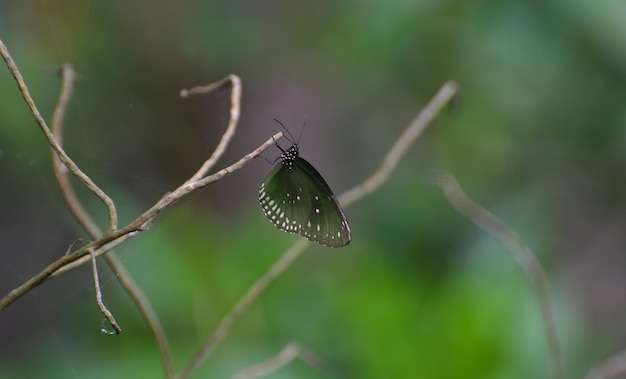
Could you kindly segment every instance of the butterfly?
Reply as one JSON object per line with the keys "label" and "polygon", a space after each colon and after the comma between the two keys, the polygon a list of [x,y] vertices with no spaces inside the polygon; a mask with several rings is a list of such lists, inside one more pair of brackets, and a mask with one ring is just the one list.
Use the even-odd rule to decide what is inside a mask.
{"label": "butterfly", "polygon": [[332,191],[324,179],[311,164],[299,156],[299,145],[286,127],[280,121],[273,119],[286,130],[290,137],[291,146],[286,150],[276,143],[282,154],[272,163],[276,163],[261,185],[259,191],[259,200],[266,217],[279,229],[289,233],[299,234],[311,241],[330,247],[343,247],[351,242],[351,231],[345,215],[340,205]]}

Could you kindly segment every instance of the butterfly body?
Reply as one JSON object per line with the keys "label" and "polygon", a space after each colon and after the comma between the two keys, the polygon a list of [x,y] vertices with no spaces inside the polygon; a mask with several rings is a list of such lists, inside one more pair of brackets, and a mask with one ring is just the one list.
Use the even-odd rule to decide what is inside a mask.
{"label": "butterfly body", "polygon": [[262,184],[259,190],[259,200],[266,217],[278,228],[286,232],[299,234],[312,241],[330,247],[339,247],[347,245],[351,239],[351,231],[343,211],[331,189],[316,169],[308,162],[299,156],[299,146],[295,141],[288,149],[283,151],[279,158],[281,162],[275,165]]}

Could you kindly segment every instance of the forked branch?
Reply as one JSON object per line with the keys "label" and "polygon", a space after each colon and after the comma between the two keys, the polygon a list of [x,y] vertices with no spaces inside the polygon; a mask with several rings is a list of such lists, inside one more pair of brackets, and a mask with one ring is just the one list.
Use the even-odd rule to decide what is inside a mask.
{"label": "forked branch", "polygon": [[[209,91],[228,83],[232,84],[231,107],[231,117],[226,131],[213,155],[205,162],[194,176],[172,192],[168,193],[149,209],[129,224],[121,229],[117,229],[117,212],[112,200],[83,173],[67,155],[39,112],[17,67],[3,42],[0,39],[0,52],[15,80],[19,90],[40,127],[59,161],[55,161],[55,170],[67,202],[73,212],[94,240],[85,246],[61,257],[21,285],[11,291],[0,300],[0,310],[5,308],[23,295],[49,278],[58,275],[88,262],[91,254],[96,257],[106,253],[116,246],[140,232],[149,228],[153,220],[163,211],[181,198],[198,189],[215,182],[240,169],[249,161],[260,154],[276,140],[282,137],[282,133],[278,133],[256,149],[242,158],[237,162],[211,175],[206,175],[222,155],[233,135],[238,121],[241,86],[239,78],[232,75],[214,85]],[[106,205],[109,212],[109,225],[105,234],[100,234],[96,225],[91,221],[79,202],[72,198],[72,190],[63,171],[65,167],[82,182]],[[63,92],[53,119],[60,136],[62,121],[71,93],[71,84]],[[124,267],[112,255],[108,263],[113,267]],[[127,279],[126,284],[132,285],[131,281]],[[136,296],[138,301],[142,296]]]}

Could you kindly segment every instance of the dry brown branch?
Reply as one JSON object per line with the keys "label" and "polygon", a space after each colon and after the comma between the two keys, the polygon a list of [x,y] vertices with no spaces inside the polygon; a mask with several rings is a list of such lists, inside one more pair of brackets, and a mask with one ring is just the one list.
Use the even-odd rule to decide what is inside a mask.
{"label": "dry brown branch", "polygon": [[541,264],[532,251],[512,229],[494,215],[468,197],[463,190],[453,175],[443,171],[436,171],[436,177],[437,183],[445,194],[449,202],[456,210],[478,226],[498,239],[501,243],[513,256],[535,288],[538,299],[540,311],[548,345],[552,377],[556,379],[565,379],[565,371],[562,359],[552,304],[550,298],[548,279]]}
{"label": "dry brown branch", "polygon": [[[398,163],[425,128],[432,120],[454,97],[459,87],[451,81],[444,84],[433,98],[410,124],[396,141],[387,154],[381,166],[368,178],[339,197],[344,207],[356,202],[379,187],[390,175],[396,167]],[[236,304],[232,310],[224,317],[217,328],[193,357],[180,378],[184,379],[189,377],[215,349],[226,336],[234,323],[243,314],[274,280],[290,267],[295,260],[299,258],[309,244],[307,240],[302,238],[283,254],[275,264],[260,278],[256,281]]]}
{"label": "dry brown branch", "polygon": [[233,376],[233,379],[253,379],[262,377],[268,375],[281,369],[293,361],[294,359],[299,358],[314,368],[319,369],[322,361],[317,354],[295,343],[289,343],[274,357],[268,360],[239,371],[236,375]]}

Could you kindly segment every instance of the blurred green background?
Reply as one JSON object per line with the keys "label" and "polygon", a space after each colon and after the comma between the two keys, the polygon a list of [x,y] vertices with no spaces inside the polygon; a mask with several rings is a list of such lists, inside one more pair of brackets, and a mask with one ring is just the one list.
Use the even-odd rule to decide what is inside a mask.
{"label": "blurred green background", "polygon": [[[337,250],[314,246],[264,293],[194,377],[228,378],[241,369],[271,357],[291,341],[299,342],[325,360],[321,372],[297,361],[269,378],[549,378],[546,343],[532,287],[507,252],[493,239],[455,213],[429,177],[431,167],[453,171],[469,194],[510,224],[537,253],[549,275],[567,371],[571,378],[583,377],[590,368],[626,345],[626,79],[626,3],[619,1],[316,1],[1,1],[0,37],[8,46],[44,116],[49,120],[61,85],[54,71],[62,62],[71,62],[81,76],[66,122],[65,143],[70,156],[116,200],[123,225],[190,176],[210,154],[228,120],[229,94],[226,90],[190,100],[180,100],[177,91],[237,73],[243,80],[242,116],[237,135],[219,167],[230,164],[279,130],[271,118],[279,118],[296,135],[307,118],[300,153],[315,165],[338,194],[363,180],[375,169],[394,140],[443,83],[452,78],[462,86],[459,106],[438,116],[381,190],[346,210],[354,234],[351,245]],[[240,296],[298,238],[279,231],[266,221],[257,202],[257,187],[272,167],[259,158],[240,171],[182,201],[159,218],[152,229],[120,247],[118,252],[153,304],[168,334],[177,369],[181,369]],[[97,308],[88,265],[45,283],[0,313],[0,378],[60,378],[163,377],[158,350],[141,316],[102,261],[100,268],[104,299],[125,331],[118,337],[100,334],[103,320]],[[61,255],[72,241],[84,235],[63,204],[50,168],[50,152],[6,68],[0,74],[0,293],[1,297]],[[103,226],[107,218],[99,202],[82,189],[79,194]],[[272,160],[279,152],[272,148],[264,154]]]}

